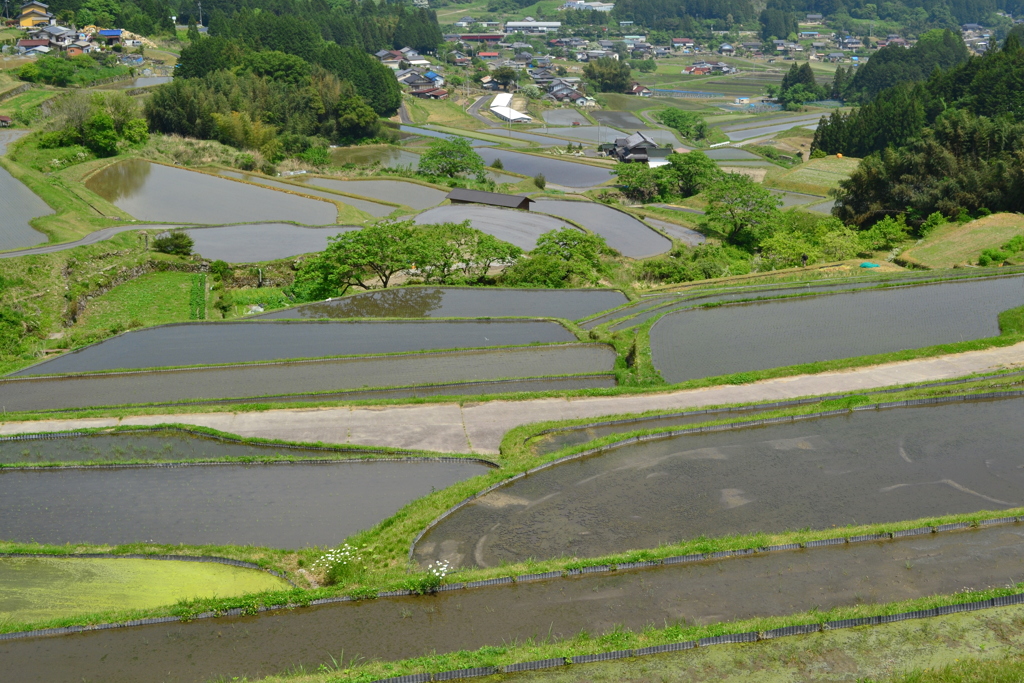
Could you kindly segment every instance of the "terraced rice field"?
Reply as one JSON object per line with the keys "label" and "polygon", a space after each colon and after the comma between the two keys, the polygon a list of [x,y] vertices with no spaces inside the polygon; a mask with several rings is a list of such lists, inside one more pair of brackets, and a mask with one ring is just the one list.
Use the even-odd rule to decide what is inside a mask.
{"label": "terraced rice field", "polygon": [[1024,304],[1024,277],[1006,277],[893,288],[683,311],[666,316],[651,328],[651,347],[654,364],[667,381],[674,383],[692,379],[835,359],[869,355],[995,336],[999,334],[998,313]]}
{"label": "terraced rice field", "polygon": [[335,224],[337,217],[337,207],[328,202],[291,195],[179,168],[134,159],[116,163],[101,170],[86,181],[86,187],[137,219],[145,221],[185,223],[211,225],[273,221],[292,221],[308,225]]}
{"label": "terraced rice field", "polygon": [[[53,213],[51,208],[23,184],[12,176],[7,170],[0,166],[0,213],[3,217],[0,227],[0,251],[30,247],[47,241],[47,236],[28,225],[30,220]],[[6,146],[20,137],[25,132],[0,130],[0,157],[6,152]]]}
{"label": "terraced rice field", "polygon": [[470,221],[472,227],[528,251],[535,247],[537,238],[543,233],[573,226],[561,220],[538,213],[476,205],[445,205],[428,210],[418,215],[415,219],[416,224],[432,224],[437,223]]}
{"label": "terraced rice field", "polygon": [[569,319],[580,319],[627,302],[626,297],[620,291],[595,289],[577,290],[551,290],[468,288],[404,287],[360,293],[352,296],[307,304],[258,316],[262,319],[369,318],[411,318],[434,317],[442,318],[517,317],[551,317]]}
{"label": "terraced rice field", "polygon": [[[386,180],[340,180],[316,177],[299,176],[295,179],[304,183],[343,193],[352,194],[405,205],[415,209],[426,209],[437,205],[444,201],[447,193],[441,190],[409,182]],[[348,201],[343,197],[340,201]]]}
{"label": "terraced rice field", "polygon": [[[715,538],[729,535],[886,522],[1021,506],[1024,475],[1016,466],[1014,445],[1024,436],[1024,423],[1017,419],[1024,408],[1023,398],[874,411],[704,434],[691,434],[609,449],[591,457],[550,467],[484,495],[453,513],[420,540],[415,556],[423,564],[441,557],[457,565],[495,566],[503,562],[570,556],[593,557],[705,536]],[[983,444],[964,436],[975,431],[987,435]]]}
{"label": "terraced rice field", "polygon": [[320,198],[328,201],[346,204],[377,218],[388,215],[398,207],[360,199],[343,196],[330,192],[326,192],[315,189],[273,180],[264,176],[237,172],[218,169],[217,174],[223,177],[232,178],[286,192],[304,194]]}
{"label": "terraced rice field", "polygon": [[397,387],[445,384],[518,378],[607,373],[614,368],[615,352],[610,347],[599,344],[564,344],[489,350],[364,357],[331,360],[222,367],[203,369],[82,375],[71,378],[14,378],[0,381],[0,402],[7,411],[44,411],[131,404],[170,404],[182,402],[316,394],[390,386]]}
{"label": "terraced rice field", "polygon": [[190,229],[186,231],[194,241],[193,251],[210,260],[222,260],[232,263],[248,263],[280,259],[324,250],[328,245],[328,238],[358,228],[350,227],[332,227],[314,228],[284,223],[266,223]]}
{"label": "terraced rice field", "polygon": [[605,239],[609,246],[626,256],[634,258],[643,258],[667,252],[671,247],[671,241],[651,229],[629,214],[598,203],[554,200],[541,200],[532,207],[534,211],[546,213],[571,220]]}

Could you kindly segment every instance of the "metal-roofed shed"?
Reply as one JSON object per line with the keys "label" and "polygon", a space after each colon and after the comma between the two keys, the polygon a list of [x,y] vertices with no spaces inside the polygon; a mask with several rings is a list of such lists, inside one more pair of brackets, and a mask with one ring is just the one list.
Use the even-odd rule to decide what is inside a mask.
{"label": "metal-roofed shed", "polygon": [[455,204],[479,204],[509,208],[520,209],[529,211],[532,201],[529,197],[460,188],[455,188],[445,197]]}

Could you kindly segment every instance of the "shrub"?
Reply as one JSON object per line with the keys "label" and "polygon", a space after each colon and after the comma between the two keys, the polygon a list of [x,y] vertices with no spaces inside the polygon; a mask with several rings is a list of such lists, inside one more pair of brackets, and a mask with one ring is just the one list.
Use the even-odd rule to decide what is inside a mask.
{"label": "shrub", "polygon": [[537,174],[534,178],[534,183],[539,189],[544,190],[546,186],[546,179],[543,173]]}
{"label": "shrub", "polygon": [[499,169],[500,170],[504,168],[503,161],[499,158],[495,158],[495,160],[491,163],[491,167],[495,169]]}
{"label": "shrub", "polygon": [[153,244],[154,249],[159,252],[168,254],[186,256],[191,255],[194,244],[194,240],[185,232],[180,230],[173,230],[154,239]]}
{"label": "shrub", "polygon": [[117,135],[112,117],[105,113],[99,112],[90,117],[83,126],[82,136],[84,144],[99,157],[108,157],[117,154]]}
{"label": "shrub", "polygon": [[236,156],[234,162],[235,167],[247,171],[251,171],[256,169],[256,161],[253,155],[249,153],[243,153]]}
{"label": "shrub", "polygon": [[1009,258],[1009,254],[993,248],[994,249],[985,249],[981,254],[978,261],[979,266],[999,265],[1003,263]]}
{"label": "shrub", "polygon": [[810,158],[815,159],[824,158],[828,156],[828,154],[822,150],[816,148],[811,151]]}
{"label": "shrub", "polygon": [[364,566],[359,553],[359,549],[346,543],[338,548],[329,551],[316,560],[312,565],[312,569],[323,572],[323,579],[326,585],[334,585],[351,583],[355,582],[362,573]]}
{"label": "shrub", "polygon": [[410,580],[407,585],[409,590],[422,594],[434,593],[445,583],[445,579],[451,570],[450,564],[444,560],[439,560],[427,566],[427,570],[424,576]]}
{"label": "shrub", "polygon": [[1013,253],[1024,251],[1024,235],[1017,235],[1001,247],[1001,249]]}
{"label": "shrub", "polygon": [[143,144],[147,142],[149,138],[148,124],[144,118],[134,118],[125,123],[122,130],[122,138],[130,144],[135,145]]}
{"label": "shrub", "polygon": [[313,166],[320,167],[329,165],[331,161],[331,156],[328,148],[321,146],[314,146],[307,149],[297,156],[298,158]]}
{"label": "shrub", "polygon": [[944,216],[939,212],[933,212],[919,227],[917,231],[919,236],[923,237],[926,236],[936,228],[946,224],[947,222]]}
{"label": "shrub", "polygon": [[233,274],[233,268],[226,262],[222,260],[214,260],[210,266],[210,272],[218,279],[222,280]]}

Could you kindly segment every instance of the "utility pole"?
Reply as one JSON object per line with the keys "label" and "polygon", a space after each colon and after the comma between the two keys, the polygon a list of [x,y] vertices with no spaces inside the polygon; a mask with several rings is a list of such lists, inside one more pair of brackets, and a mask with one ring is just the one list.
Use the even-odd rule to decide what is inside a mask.
{"label": "utility pole", "polygon": [[201,1],[196,4],[198,4],[199,16],[199,26],[202,26],[202,10]]}

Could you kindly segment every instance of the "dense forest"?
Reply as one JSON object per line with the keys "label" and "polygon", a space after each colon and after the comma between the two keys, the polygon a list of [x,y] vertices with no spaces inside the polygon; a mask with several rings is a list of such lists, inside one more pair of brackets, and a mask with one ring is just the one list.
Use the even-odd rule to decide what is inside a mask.
{"label": "dense forest", "polygon": [[834,213],[848,222],[865,225],[896,213],[907,212],[912,223],[938,210],[951,218],[963,212],[1024,210],[1024,49],[1012,34],[1002,47],[980,57],[974,57],[951,68],[935,71],[924,81],[902,83],[881,92],[873,101],[847,114],[834,113],[817,127],[811,154],[836,153],[865,157],[855,174],[842,185]]}

